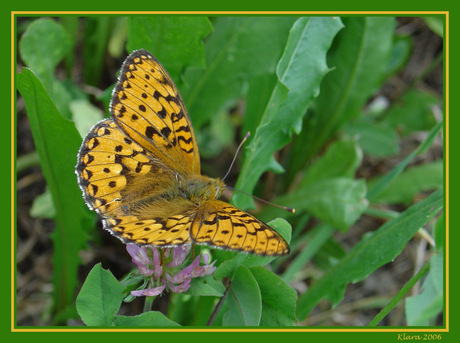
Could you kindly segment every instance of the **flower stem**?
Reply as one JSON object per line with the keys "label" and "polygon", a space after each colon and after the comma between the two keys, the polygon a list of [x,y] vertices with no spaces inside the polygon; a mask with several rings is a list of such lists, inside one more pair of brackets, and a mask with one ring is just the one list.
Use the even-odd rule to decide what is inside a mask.
{"label": "flower stem", "polygon": [[429,271],[430,267],[429,263],[426,263],[419,271],[419,272],[410,279],[401,289],[397,294],[390,302],[390,303],[381,310],[377,315],[367,326],[376,326],[401,300],[408,291],[414,286],[417,281]]}
{"label": "flower stem", "polygon": [[226,284],[226,290],[224,294],[217,304],[212,313],[206,325],[208,326],[212,326],[213,323],[216,318],[219,311],[226,299],[230,290],[231,282],[231,281],[232,280],[228,279],[224,281]]}
{"label": "flower stem", "polygon": [[154,301],[156,297],[157,296],[151,296],[153,297],[146,296],[145,299],[143,311],[144,313],[152,310],[152,306]]}

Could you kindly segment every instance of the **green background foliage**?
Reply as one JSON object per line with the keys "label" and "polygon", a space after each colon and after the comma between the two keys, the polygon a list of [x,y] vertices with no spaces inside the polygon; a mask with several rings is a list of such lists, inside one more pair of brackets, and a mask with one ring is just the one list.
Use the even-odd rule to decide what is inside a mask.
{"label": "green background foliage", "polygon": [[[193,16],[152,16],[102,17],[23,18],[18,35],[18,73],[15,81],[25,108],[36,152],[18,156],[17,167],[18,176],[39,163],[47,187],[34,198],[31,217],[53,218],[52,304],[46,324],[65,325],[78,315],[87,326],[205,326],[219,300],[225,299],[213,322],[213,326],[282,326],[305,325],[315,309],[338,305],[347,296],[346,287],[374,276],[375,272],[391,264],[411,242],[420,240],[419,235],[435,243],[427,249],[422,292],[404,301],[405,292],[414,285],[409,281],[393,298],[387,298],[373,307],[390,311],[395,306],[405,306],[404,325],[439,325],[437,318],[443,307],[443,285],[442,281],[444,236],[443,199],[443,156],[423,160],[442,130],[443,120],[434,115],[434,107],[442,112],[443,96],[423,88],[424,76],[442,60],[443,50],[419,77],[388,98],[386,88],[408,65],[414,38],[397,30],[401,24],[393,17]],[[238,144],[248,130],[251,134],[227,183],[238,189],[296,209],[294,214],[268,206],[255,214],[269,223],[290,242],[291,255],[278,259],[258,257],[219,250],[211,251],[218,267],[213,276],[194,282],[187,294],[170,294],[168,308],[128,316],[117,314],[129,286],[93,261],[82,277],[78,270],[87,264],[80,255],[92,245],[104,249],[95,215],[86,208],[74,174],[77,153],[82,139],[91,126],[108,113],[108,104],[118,68],[128,53],[139,48],[148,49],[165,66],[178,86],[191,117],[197,137],[204,172],[213,177],[223,176]],[[236,192],[231,202],[244,209],[254,209],[254,199]],[[343,244],[339,237],[353,235],[353,228],[363,229],[352,245]],[[417,145],[401,152],[404,141],[416,137]],[[429,26],[439,35],[438,22],[426,19]],[[386,168],[365,168],[372,163]],[[116,256],[129,264],[129,256]],[[361,223],[373,219],[371,228]]]}

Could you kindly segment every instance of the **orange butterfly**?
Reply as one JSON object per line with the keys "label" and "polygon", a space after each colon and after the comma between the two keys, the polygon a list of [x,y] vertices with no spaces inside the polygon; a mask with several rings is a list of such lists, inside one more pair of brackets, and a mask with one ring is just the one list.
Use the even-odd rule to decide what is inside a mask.
{"label": "orange butterfly", "polygon": [[289,254],[289,246],[279,234],[267,225],[248,213],[218,199],[225,185],[221,180],[200,175],[200,159],[192,124],[178,90],[170,76],[159,62],[146,49],[131,52],[123,64],[118,82],[113,92],[110,106],[111,118],[103,120],[96,124],[85,138],[79,151],[76,169],[79,184],[88,207],[103,217],[103,227],[124,242],[163,247],[168,247],[194,243],[208,245],[212,247],[243,251],[254,254],[272,256]]}

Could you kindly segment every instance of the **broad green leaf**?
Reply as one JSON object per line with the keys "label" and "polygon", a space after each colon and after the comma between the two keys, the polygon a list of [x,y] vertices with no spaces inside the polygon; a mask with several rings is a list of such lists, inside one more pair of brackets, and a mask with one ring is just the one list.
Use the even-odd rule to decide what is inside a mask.
{"label": "broad green leaf", "polygon": [[223,326],[258,326],[260,322],[262,310],[262,302],[260,290],[256,280],[250,271],[245,266],[240,266],[235,272],[231,285],[231,290],[227,299],[229,310],[223,315]]}
{"label": "broad green leaf", "polygon": [[411,89],[393,104],[385,115],[384,119],[384,123],[397,129],[402,134],[406,136],[417,131],[429,131],[436,123],[433,110],[433,106],[439,106],[441,100],[433,94],[427,91],[415,89]]}
{"label": "broad green leaf", "polygon": [[50,19],[39,19],[31,23],[19,42],[19,49],[22,59],[28,67],[32,69],[37,75],[48,86],[47,82],[54,77],[54,70],[58,63],[65,57],[71,46],[71,41],[70,37],[63,27],[54,20]]}
{"label": "broad green leaf", "polygon": [[204,46],[202,41],[212,30],[212,26],[207,17],[199,16],[188,17],[186,16],[133,16],[129,17],[128,28],[128,37],[127,48],[129,53],[138,49],[146,49],[152,53],[160,62],[179,86],[180,77],[187,66],[204,66]]}
{"label": "broad green leaf", "polygon": [[296,314],[299,320],[303,320],[319,302],[325,296],[336,304],[340,301],[345,287],[348,283],[361,281],[370,274],[383,265],[394,260],[400,253],[407,243],[419,229],[442,209],[443,203],[443,194],[442,189],[434,192],[426,199],[410,207],[399,216],[387,222],[377,230],[366,234],[360,242],[351,249],[345,257],[333,267],[319,280],[310,287],[308,291],[299,298]]}
{"label": "broad green leaf", "polygon": [[191,284],[187,294],[197,296],[211,296],[222,297],[225,291],[225,287],[223,285],[221,281],[216,280],[211,276],[206,276],[205,278],[193,279],[191,280]]}
{"label": "broad green leaf", "polygon": [[76,300],[76,306],[79,314],[84,323],[88,326],[111,326],[125,296],[124,292],[125,286],[121,285],[109,270],[104,270],[100,264],[96,264],[88,275],[84,283]]}
{"label": "broad green leaf", "polygon": [[[246,256],[245,254],[228,251],[221,250],[217,250],[213,252],[213,256],[216,256],[218,261],[224,261],[219,264],[216,270],[213,274],[214,278],[218,280],[222,280],[223,278],[232,276],[237,268],[245,262]],[[219,256],[223,256],[220,259]]]}
{"label": "broad green leaf", "polygon": [[[341,140],[333,143],[323,155],[305,172],[292,193],[281,196],[275,199],[275,203],[295,208],[297,214],[305,210],[312,214],[318,215],[320,219],[332,225],[338,223],[342,229],[349,227],[362,213],[366,209],[367,203],[363,198],[363,186],[362,181],[353,180],[349,178],[354,176],[362,160],[362,151],[354,140]],[[259,216],[262,220],[278,216],[291,217],[286,211],[276,208],[266,206]],[[342,190],[336,186],[342,183],[344,188],[351,187],[345,190],[346,197],[342,196]],[[330,208],[329,203],[336,204]],[[333,193],[329,192],[336,189]]]}
{"label": "broad green leaf", "polygon": [[344,177],[353,178],[362,161],[362,152],[355,140],[349,139],[336,141],[330,145],[325,153],[316,160],[314,164],[307,169],[299,183],[299,187],[303,187],[324,180],[339,177]]}
{"label": "broad green leaf", "polygon": [[326,223],[343,231],[345,231],[359,218],[367,207],[368,202],[365,198],[366,192],[366,185],[364,180],[356,180],[340,177],[338,178],[325,179],[316,183],[297,188],[294,192],[278,197],[276,202],[294,208],[298,211],[306,210]]}
{"label": "broad green leaf", "polygon": [[[412,167],[403,172],[391,183],[386,190],[373,200],[373,202],[395,204],[400,203],[407,204],[411,203],[416,195],[422,192],[437,189],[443,187],[443,161],[440,160]],[[369,189],[381,178],[373,179],[369,180]]]}
{"label": "broad green leaf", "polygon": [[314,111],[307,121],[302,134],[302,138],[298,140],[298,144],[308,147],[303,155],[299,155],[296,164],[302,166],[319,151],[326,141],[346,122],[362,114],[362,108],[366,103],[369,97],[373,95],[383,76],[391,52],[393,35],[395,24],[395,19],[390,17],[347,17],[343,19],[345,27],[336,38],[327,60],[328,65],[334,69],[325,77],[321,84],[321,92],[315,104]]}
{"label": "broad green leaf", "polygon": [[255,133],[258,126],[265,111],[265,107],[269,100],[273,90],[278,80],[278,76],[274,73],[272,74],[264,74],[251,77],[248,82],[248,90],[246,96],[245,113],[242,130],[241,131],[243,136],[248,132]]}
{"label": "broad green leaf", "polygon": [[[245,151],[245,159],[235,188],[251,193],[260,177],[267,170],[278,172],[284,170],[273,157],[273,153],[281,148],[291,140],[292,133],[300,131],[303,117],[307,108],[314,96],[318,94],[320,81],[328,70],[326,63],[326,53],[335,35],[342,26],[339,18],[304,17],[297,20],[292,27],[285,50],[277,66],[277,75],[279,80],[276,84],[262,116],[256,132]],[[252,205],[252,199],[237,193],[233,200],[238,207],[246,208]]]}
{"label": "broad green leaf", "polygon": [[141,326],[156,327],[180,326],[179,324],[171,320],[164,315],[160,312],[156,311],[149,311],[151,312],[146,312],[136,316],[124,316],[120,315],[116,317],[114,322],[114,326],[121,327],[137,327]]}
{"label": "broad green leaf", "polygon": [[61,113],[65,118],[70,118],[70,112],[68,106],[71,96],[63,84],[55,78],[54,74],[56,66],[65,56],[70,50],[72,44],[72,40],[64,28],[54,20],[50,19],[37,19],[28,26],[27,30],[21,38],[19,45],[19,51],[22,59],[29,68],[31,68],[41,81]]}
{"label": "broad green leaf", "polygon": [[356,137],[360,146],[365,153],[378,157],[383,157],[395,155],[399,152],[399,140],[395,129],[391,127],[367,120],[356,120],[348,123],[344,126],[343,130],[347,135]]}
{"label": "broad green leaf", "polygon": [[296,321],[295,311],[297,298],[297,293],[277,275],[262,267],[250,268],[251,273],[255,278],[259,286],[262,298],[262,311],[261,326],[276,326],[293,325],[293,322]]}
{"label": "broad green leaf", "polygon": [[429,321],[437,316],[443,310],[443,282],[444,278],[443,273],[443,252],[442,250],[430,259],[430,270],[423,283],[421,293],[415,296],[410,297],[406,299],[405,308],[406,318],[408,326],[423,326],[430,325]]}
{"label": "broad green leaf", "polygon": [[17,86],[24,99],[35,145],[40,158],[41,167],[56,210],[55,227],[52,237],[53,241],[53,264],[54,304],[56,312],[62,311],[73,302],[77,283],[77,273],[80,262],[79,251],[86,246],[87,235],[84,229],[90,227],[94,219],[94,214],[90,214],[83,201],[75,176],[76,155],[81,144],[81,138],[76,129],[74,123],[62,117],[38,78],[28,69],[23,69],[22,73],[17,75]]}
{"label": "broad green leaf", "polygon": [[104,113],[97,107],[91,104],[88,100],[82,99],[78,99],[72,101],[69,106],[72,113],[72,116],[76,127],[81,136],[85,137],[93,126],[99,121],[103,119]]}
{"label": "broad green leaf", "polygon": [[245,81],[250,77],[273,72],[284,47],[289,29],[296,18],[286,17],[217,17],[213,23],[214,31],[208,38],[205,46],[206,68],[188,68],[184,76],[184,86],[181,93],[191,116],[196,131],[212,117],[218,113],[224,112],[234,105],[239,97],[243,94]]}

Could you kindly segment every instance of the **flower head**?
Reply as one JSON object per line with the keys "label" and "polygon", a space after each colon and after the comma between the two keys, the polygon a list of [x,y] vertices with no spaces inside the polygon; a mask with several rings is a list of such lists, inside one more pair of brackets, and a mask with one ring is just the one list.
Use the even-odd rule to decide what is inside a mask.
{"label": "flower head", "polygon": [[206,254],[203,255],[204,265],[200,265],[200,256],[197,256],[188,266],[184,263],[191,250],[191,245],[186,245],[170,248],[160,249],[154,246],[140,247],[134,244],[127,244],[127,250],[138,269],[139,273],[147,279],[148,288],[132,291],[131,294],[135,296],[155,296],[161,294],[166,288],[175,293],[181,293],[185,292],[189,289],[192,278],[201,277],[212,274],[217,269],[214,266],[215,261],[209,264],[210,257]]}

